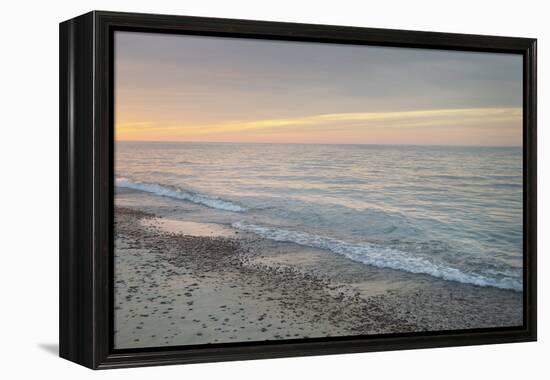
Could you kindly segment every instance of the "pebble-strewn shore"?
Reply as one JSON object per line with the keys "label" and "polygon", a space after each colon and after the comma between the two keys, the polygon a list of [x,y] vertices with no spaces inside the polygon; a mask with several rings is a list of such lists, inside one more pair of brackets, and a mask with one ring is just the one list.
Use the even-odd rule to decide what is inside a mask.
{"label": "pebble-strewn shore", "polygon": [[[302,252],[308,259],[294,265],[284,261],[289,257],[301,257],[282,253],[302,248],[270,242],[244,234],[232,236],[192,236],[169,232],[143,221],[156,216],[135,209],[116,207],[115,276],[115,347],[123,348],[198,344],[372,334],[512,325],[521,323],[521,297],[519,293],[457,284],[420,278],[421,287],[396,288],[389,283],[387,291],[370,292],[368,283],[376,278],[386,278],[396,273],[366,267],[328,253],[309,251]],[[402,285],[417,275],[406,274],[399,280]]]}

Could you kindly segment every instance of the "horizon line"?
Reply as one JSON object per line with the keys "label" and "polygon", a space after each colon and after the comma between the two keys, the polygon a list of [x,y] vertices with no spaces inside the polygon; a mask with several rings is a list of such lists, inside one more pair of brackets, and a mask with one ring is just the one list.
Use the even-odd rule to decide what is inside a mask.
{"label": "horizon line", "polygon": [[210,144],[241,144],[252,145],[256,144],[271,145],[343,145],[380,146],[419,146],[442,147],[473,147],[516,148],[523,147],[523,144],[519,145],[486,145],[464,144],[410,144],[388,143],[327,143],[305,142],[250,142],[228,141],[204,141],[182,140],[118,140],[114,139],[115,143],[119,142],[126,143],[187,143]]}

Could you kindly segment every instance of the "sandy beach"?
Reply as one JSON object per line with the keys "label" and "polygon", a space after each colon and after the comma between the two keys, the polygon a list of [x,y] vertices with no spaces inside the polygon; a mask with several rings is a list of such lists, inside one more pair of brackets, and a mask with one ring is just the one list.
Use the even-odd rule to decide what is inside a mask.
{"label": "sandy beach", "polygon": [[429,276],[367,266],[323,250],[269,240],[216,223],[203,223],[185,219],[185,213],[178,209],[179,219],[144,211],[129,203],[116,207],[115,278],[115,348],[147,347],[322,337],[395,333],[512,326],[522,325],[522,298],[519,292],[488,287],[481,287],[437,279]]}

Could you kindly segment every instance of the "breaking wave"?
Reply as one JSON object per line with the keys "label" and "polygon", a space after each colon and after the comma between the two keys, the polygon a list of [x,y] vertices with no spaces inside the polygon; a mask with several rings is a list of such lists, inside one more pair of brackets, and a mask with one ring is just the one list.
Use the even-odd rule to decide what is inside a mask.
{"label": "breaking wave", "polygon": [[522,291],[522,280],[511,273],[505,276],[491,277],[476,273],[466,273],[458,269],[431,262],[425,258],[419,257],[391,248],[384,247],[369,243],[352,243],[327,237],[301,232],[292,231],[280,228],[260,226],[243,222],[235,222],[232,227],[245,231],[254,233],[264,238],[280,242],[290,242],[314,248],[327,250],[346,257],[354,261],[381,268],[387,268],[420,274],[425,274],[446,280],[481,286],[487,286],[518,291]]}
{"label": "breaking wave", "polygon": [[244,212],[248,209],[233,202],[214,197],[196,193],[178,188],[166,186],[154,183],[147,183],[136,181],[132,181],[125,178],[116,178],[116,187],[127,188],[142,191],[166,197],[187,201],[216,209],[234,212]]}

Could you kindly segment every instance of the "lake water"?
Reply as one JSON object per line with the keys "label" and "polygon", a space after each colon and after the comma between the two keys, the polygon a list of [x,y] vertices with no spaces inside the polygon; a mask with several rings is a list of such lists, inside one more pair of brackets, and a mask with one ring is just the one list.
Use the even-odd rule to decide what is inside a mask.
{"label": "lake water", "polygon": [[522,151],[520,147],[478,147],[264,144],[144,142],[116,142],[116,186],[129,188],[200,205],[210,210],[213,221],[279,241],[286,241],[326,250],[364,264],[416,273],[422,273],[447,280],[522,291]]}

